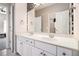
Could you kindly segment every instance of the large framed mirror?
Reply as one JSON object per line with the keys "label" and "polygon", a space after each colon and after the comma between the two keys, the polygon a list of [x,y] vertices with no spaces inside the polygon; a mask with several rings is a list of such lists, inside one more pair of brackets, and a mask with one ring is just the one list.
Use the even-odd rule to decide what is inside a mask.
{"label": "large framed mirror", "polygon": [[73,3],[29,3],[27,4],[28,8],[28,13],[27,11],[28,15],[28,32],[43,33],[48,33],[63,34],[74,34],[74,24],[73,11],[74,13]]}

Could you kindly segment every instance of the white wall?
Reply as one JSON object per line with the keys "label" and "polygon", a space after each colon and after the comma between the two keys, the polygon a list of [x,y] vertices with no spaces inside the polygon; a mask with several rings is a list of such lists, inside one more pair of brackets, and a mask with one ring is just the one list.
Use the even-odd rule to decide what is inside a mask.
{"label": "white wall", "polygon": [[27,7],[26,3],[15,3],[15,9],[14,14],[15,12],[14,18],[15,16],[14,20],[15,18],[15,33],[18,34],[22,34],[27,32]]}
{"label": "white wall", "polygon": [[28,32],[34,32],[34,25],[35,13],[34,14],[35,9],[33,9],[29,11],[28,14]]}
{"label": "white wall", "polygon": [[76,3],[74,6],[77,8],[75,9],[74,10],[74,37],[78,39],[79,39],[79,3]]}

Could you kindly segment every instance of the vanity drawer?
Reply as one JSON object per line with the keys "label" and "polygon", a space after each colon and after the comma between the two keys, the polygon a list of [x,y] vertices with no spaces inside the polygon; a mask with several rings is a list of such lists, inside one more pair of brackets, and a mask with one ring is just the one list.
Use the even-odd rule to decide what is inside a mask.
{"label": "vanity drawer", "polygon": [[21,36],[17,36],[17,41],[21,42],[19,41],[21,41],[25,42],[26,40],[26,44],[34,46],[34,40],[31,39],[26,37]]}
{"label": "vanity drawer", "polygon": [[35,47],[39,48],[48,52],[54,55],[56,55],[56,46],[46,43],[38,41],[35,41]]}
{"label": "vanity drawer", "polygon": [[57,55],[60,56],[72,56],[72,50],[60,47],[57,47]]}
{"label": "vanity drawer", "polygon": [[30,39],[31,38],[26,38],[26,44],[33,46],[34,46],[34,40]]}

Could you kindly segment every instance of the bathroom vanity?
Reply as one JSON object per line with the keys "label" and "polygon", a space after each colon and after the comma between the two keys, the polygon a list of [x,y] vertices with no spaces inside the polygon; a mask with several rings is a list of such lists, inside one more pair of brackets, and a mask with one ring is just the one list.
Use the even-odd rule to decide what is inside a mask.
{"label": "bathroom vanity", "polygon": [[23,56],[78,56],[79,54],[79,46],[78,48],[79,44],[78,40],[72,39],[72,38],[58,37],[50,38],[42,36],[35,35],[37,36],[33,35],[29,36],[30,35],[20,35],[22,36],[18,35],[17,38],[17,53],[18,53]]}

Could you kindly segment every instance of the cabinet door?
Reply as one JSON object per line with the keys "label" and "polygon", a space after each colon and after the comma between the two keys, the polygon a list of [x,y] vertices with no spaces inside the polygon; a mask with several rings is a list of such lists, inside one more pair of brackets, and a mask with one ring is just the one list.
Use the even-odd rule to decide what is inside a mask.
{"label": "cabinet door", "polygon": [[32,46],[28,45],[25,41],[23,44],[23,56],[31,56]]}
{"label": "cabinet door", "polygon": [[57,47],[57,55],[60,56],[72,56],[72,50],[60,47]]}
{"label": "cabinet door", "polygon": [[25,38],[20,36],[17,36],[17,52],[21,55],[23,55],[23,51],[24,47]]}
{"label": "cabinet door", "polygon": [[21,55],[23,55],[23,42],[19,41],[17,43],[17,52]]}
{"label": "cabinet door", "polygon": [[33,47],[32,48],[32,56],[43,56],[43,50]]}

